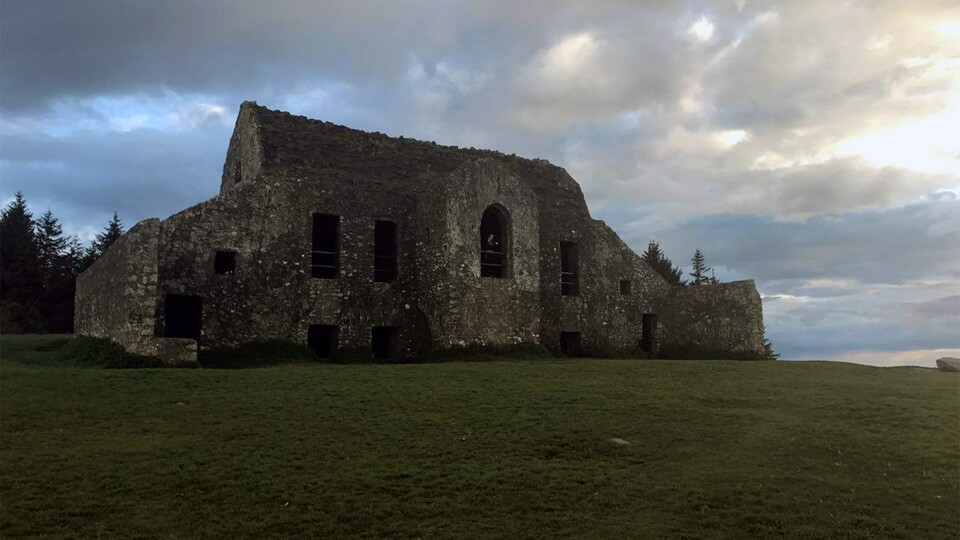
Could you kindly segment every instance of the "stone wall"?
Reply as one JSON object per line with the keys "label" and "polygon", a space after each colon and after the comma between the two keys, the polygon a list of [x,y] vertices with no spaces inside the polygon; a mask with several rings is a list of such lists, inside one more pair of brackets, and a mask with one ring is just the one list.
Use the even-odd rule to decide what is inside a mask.
{"label": "stone wall", "polygon": [[[404,357],[425,354],[422,314],[414,308],[419,274],[415,271],[419,236],[413,220],[417,207],[416,196],[397,187],[375,183],[358,190],[358,179],[332,171],[307,179],[275,172],[258,178],[256,182],[242,182],[215,198],[170,217],[161,226],[159,255],[160,295],[157,314],[159,327],[164,327],[163,304],[166,294],[196,295],[203,298],[203,347],[232,346],[255,340],[277,338],[306,344],[309,325],[339,325],[340,349],[369,349],[372,326],[397,327]],[[336,279],[311,278],[312,217],[315,212],[340,216],[340,245],[339,272]],[[374,225],[376,220],[389,220],[398,224],[399,250],[398,279],[391,283],[373,282]],[[230,275],[215,274],[214,258],[217,251],[236,251],[236,270]]]}
{"label": "stone wall", "polygon": [[157,268],[157,245],[161,220],[149,219],[139,223],[119,238],[98,261],[78,277],[75,307],[75,334],[109,339],[123,345],[126,350],[138,354],[158,357],[172,364],[196,363],[196,344],[191,340],[169,340],[156,337]]}
{"label": "stone wall", "polygon": [[[511,167],[491,157],[467,162],[440,184],[440,199],[434,208],[439,219],[430,242],[433,259],[423,258],[420,265],[431,272],[423,284],[423,294],[419,299],[432,325],[434,348],[443,348],[473,344],[488,345],[505,345],[539,341],[539,221],[536,195]],[[500,240],[505,243],[507,269],[504,278],[481,277],[480,254],[480,229],[482,214],[493,205],[505,216],[507,233]]]}
{"label": "stone wall", "polygon": [[[753,349],[758,343],[739,326],[746,319],[763,334],[759,298],[740,293],[742,287],[673,289],[602,222],[591,218],[580,187],[561,167],[491,151],[466,149],[360,131],[243,103],[227,154],[219,195],[161,221],[149,220],[133,228],[105,258],[82,276],[78,295],[77,328],[95,335],[110,337],[137,351],[162,350],[146,336],[164,336],[167,295],[200,296],[203,326],[199,347],[232,346],[251,341],[276,338],[306,344],[310,325],[339,326],[338,346],[358,357],[370,356],[372,327],[396,327],[397,356],[408,359],[458,345],[506,345],[532,341],[558,350],[562,332],[578,332],[585,350],[624,350],[640,344],[644,314],[661,315],[661,337],[676,346],[704,347],[714,338],[730,350]],[[505,278],[481,277],[479,245],[482,214],[493,205],[507,217],[508,270]],[[314,212],[339,216],[339,272],[335,280],[311,277],[312,219]],[[390,284],[373,281],[374,225],[378,219],[397,223],[399,243],[399,276]],[[576,295],[561,295],[560,242],[578,243],[580,289]],[[213,271],[217,251],[235,252],[236,268],[227,275]],[[137,283],[136,294],[123,292],[129,283]]]}
{"label": "stone wall", "polygon": [[764,351],[764,330],[761,299],[752,279],[730,283],[673,288],[666,299],[659,319],[662,356],[671,357],[699,356],[712,354],[720,358],[741,358],[760,357]]}
{"label": "stone wall", "polygon": [[[578,184],[560,168],[553,189],[538,190],[540,206],[540,271],[541,343],[554,350],[558,350],[561,332],[579,332],[585,352],[636,348],[642,333],[642,317],[644,313],[654,313],[670,289],[669,284],[658,275],[603,222],[591,218]],[[560,277],[561,273],[560,246],[561,242],[577,242],[579,254],[579,294],[567,296],[561,294]],[[631,281],[630,295],[620,295],[620,280]]]}

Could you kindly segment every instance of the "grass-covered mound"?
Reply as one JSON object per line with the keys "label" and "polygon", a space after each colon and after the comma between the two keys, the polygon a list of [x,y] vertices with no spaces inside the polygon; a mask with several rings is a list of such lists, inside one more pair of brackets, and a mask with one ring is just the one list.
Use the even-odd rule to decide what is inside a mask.
{"label": "grass-covered mound", "polygon": [[512,345],[472,345],[451,347],[434,352],[427,360],[433,362],[456,361],[486,361],[510,359],[526,360],[547,359],[554,359],[554,354],[541,345],[533,343],[519,343]]}
{"label": "grass-covered mound", "polygon": [[27,335],[23,336],[11,336],[4,339],[1,354],[12,354],[25,364],[39,366],[119,369],[142,368],[155,368],[166,367],[165,363],[156,358],[127,352],[122,346],[110,340],[84,336],[56,335]]}
{"label": "grass-covered mound", "polygon": [[955,538],[960,527],[960,375],[924,369],[890,369],[822,362],[743,362],[550,359],[405,365],[299,365],[249,370],[151,370],[47,369],[29,359],[48,353],[13,345],[18,339],[0,338],[0,475],[2,538],[104,537],[215,538],[367,537],[504,538]]}
{"label": "grass-covered mound", "polygon": [[247,343],[237,347],[226,347],[201,350],[197,358],[201,367],[222,369],[260,367],[284,364],[315,363],[319,361],[314,353],[307,347],[282,340],[266,340]]}

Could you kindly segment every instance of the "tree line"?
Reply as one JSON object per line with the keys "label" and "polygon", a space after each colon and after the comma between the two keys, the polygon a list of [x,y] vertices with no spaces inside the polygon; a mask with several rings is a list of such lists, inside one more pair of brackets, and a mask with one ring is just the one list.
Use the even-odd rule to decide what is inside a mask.
{"label": "tree line", "polygon": [[123,226],[116,211],[109,222],[88,247],[84,247],[76,235],[65,235],[59,221],[49,209],[40,218],[34,218],[22,193],[17,191],[14,200],[0,212],[0,327],[3,333],[73,333],[75,283],[77,276],[103,255],[111,244],[124,233]]}
{"label": "tree line", "polygon": [[689,281],[682,279],[683,272],[666,256],[657,241],[651,240],[646,251],[642,255],[643,260],[649,264],[653,269],[672,285],[679,286],[714,284],[721,283],[715,276],[712,268],[706,265],[705,257],[700,249],[696,249],[692,260],[692,269]]}

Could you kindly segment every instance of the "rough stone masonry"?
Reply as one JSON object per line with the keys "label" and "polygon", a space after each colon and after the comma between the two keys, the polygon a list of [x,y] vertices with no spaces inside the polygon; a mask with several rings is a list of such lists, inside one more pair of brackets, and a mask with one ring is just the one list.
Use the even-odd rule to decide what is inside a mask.
{"label": "rough stone masonry", "polygon": [[147,219],[134,226],[78,279],[75,318],[77,334],[108,338],[137,353],[157,356],[171,363],[195,361],[197,350],[267,339],[282,339],[308,345],[321,357],[413,359],[458,346],[536,343],[572,356],[602,351],[647,350],[723,351],[739,357],[763,354],[764,338],[761,299],[752,281],[676,288],[661,278],[602,221],[591,219],[579,185],[560,166],[491,151],[459,148],[358,130],[267,109],[252,102],[242,103],[225,161],[219,195],[164,219]]}

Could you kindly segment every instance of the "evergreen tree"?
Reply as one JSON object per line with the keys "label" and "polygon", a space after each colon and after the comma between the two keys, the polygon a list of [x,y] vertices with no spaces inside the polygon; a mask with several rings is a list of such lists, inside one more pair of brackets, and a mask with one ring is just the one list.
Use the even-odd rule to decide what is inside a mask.
{"label": "evergreen tree", "polygon": [[43,286],[39,307],[47,331],[58,333],[69,333],[73,331],[73,321],[75,282],[78,271],[78,258],[83,254],[77,237],[64,237],[59,220],[48,210],[36,224],[36,241],[41,271],[41,279]]}
{"label": "evergreen tree", "polygon": [[21,192],[17,192],[14,200],[0,214],[0,324],[4,333],[38,332],[43,330],[42,317],[39,311],[39,301],[42,291],[42,278],[34,228],[34,221]]}
{"label": "evergreen tree", "polygon": [[780,354],[774,351],[771,340],[764,338],[764,348],[763,359],[772,360],[776,360],[780,358]]}
{"label": "evergreen tree", "polygon": [[87,252],[77,236],[74,235],[67,237],[65,252],[67,259],[70,265],[74,277],[78,276],[86,267],[84,265]]}
{"label": "evergreen tree", "polygon": [[114,212],[113,217],[103,231],[98,233],[87,253],[84,264],[84,269],[88,267],[101,257],[107,250],[124,232],[122,224],[117,212]]}
{"label": "evergreen tree", "polygon": [[63,236],[62,227],[49,208],[35,224],[35,235],[42,282],[46,287],[59,273],[62,266],[67,244],[67,240]]}
{"label": "evergreen tree", "polygon": [[660,247],[658,242],[651,240],[648,245],[647,250],[643,253],[642,258],[646,262],[669,283],[673,285],[683,285],[684,283],[681,278],[682,272],[680,268],[673,265],[671,260],[667,258]]}
{"label": "evergreen tree", "polygon": [[697,249],[692,259],[693,271],[692,269],[691,276],[693,279],[691,284],[696,285],[711,283],[711,277],[707,274],[712,272],[712,268],[708,267],[705,263],[705,258],[701,250]]}

